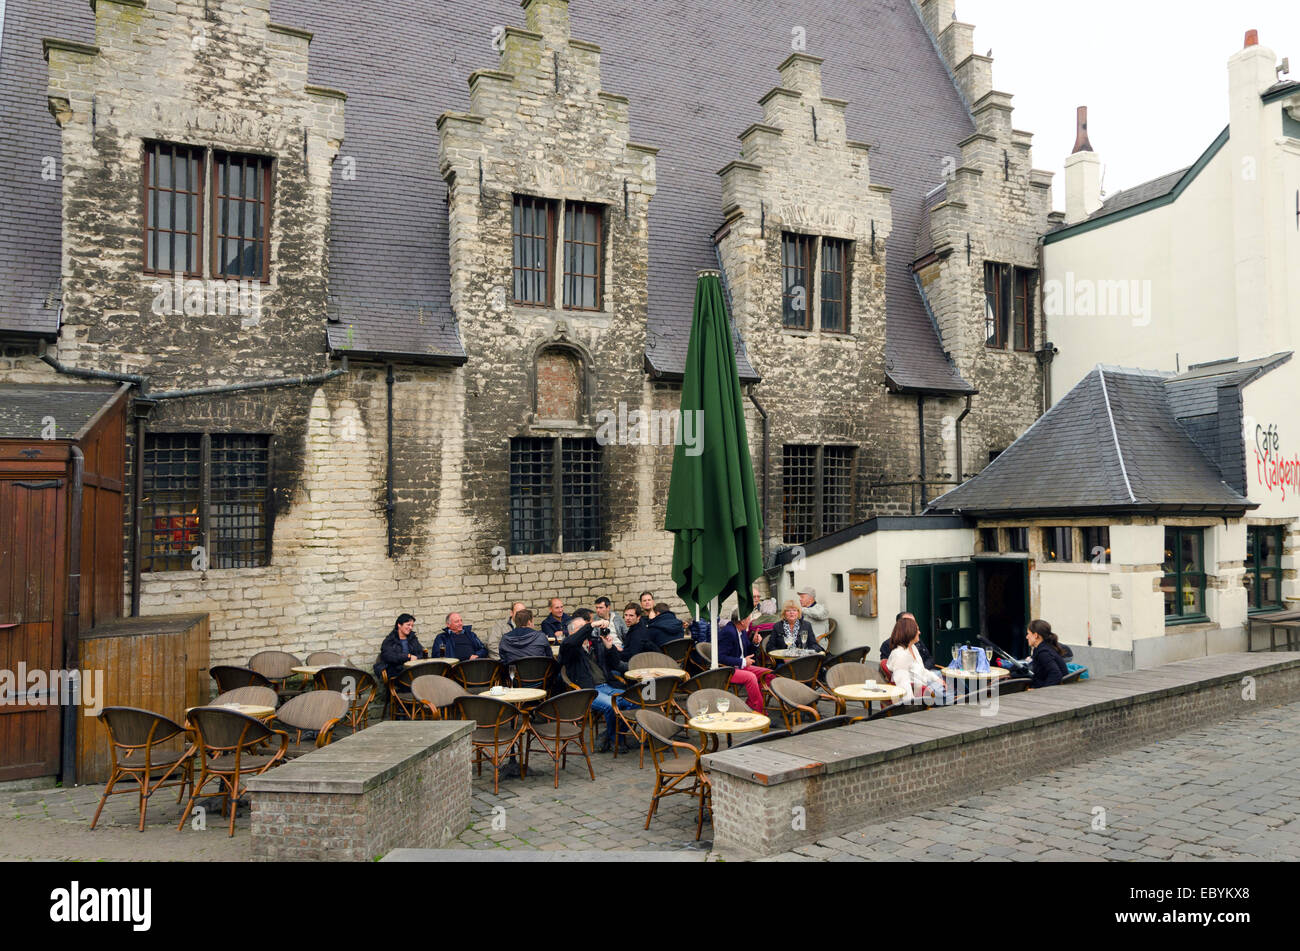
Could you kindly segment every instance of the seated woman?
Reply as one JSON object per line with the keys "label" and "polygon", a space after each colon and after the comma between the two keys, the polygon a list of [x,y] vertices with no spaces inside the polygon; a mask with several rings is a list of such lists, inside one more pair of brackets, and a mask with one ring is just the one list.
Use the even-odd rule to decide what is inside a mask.
{"label": "seated woman", "polygon": [[914,617],[906,614],[896,622],[889,643],[890,651],[887,664],[895,685],[903,687],[906,692],[901,702],[909,702],[931,697],[941,703],[947,700],[946,685],[942,676],[926,668],[919,651],[920,630]]}
{"label": "seated woman", "polygon": [[1032,652],[1030,661],[1033,677],[1030,689],[1058,685],[1068,671],[1065,658],[1065,651],[1047,620],[1035,619],[1028,624],[1027,639]]}
{"label": "seated woman", "polygon": [[376,678],[380,680],[385,673],[390,681],[401,674],[407,661],[424,658],[428,654],[413,633],[415,617],[408,613],[402,613],[397,619],[393,629],[385,638],[381,646],[378,660],[373,668]]}
{"label": "seated woman", "polygon": [[730,666],[735,669],[729,683],[742,685],[746,692],[748,706],[757,713],[763,713],[765,705],[760,685],[769,683],[775,674],[770,670],[754,665],[752,658],[760,639],[758,634],[750,632],[749,616],[741,617],[733,611],[731,622],[718,629],[718,660],[720,665]]}
{"label": "seated woman", "polygon": [[768,651],[795,648],[817,651],[823,651],[810,622],[802,617],[802,611],[798,603],[792,600],[787,601],[783,609],[783,620],[774,627],[768,645]]}

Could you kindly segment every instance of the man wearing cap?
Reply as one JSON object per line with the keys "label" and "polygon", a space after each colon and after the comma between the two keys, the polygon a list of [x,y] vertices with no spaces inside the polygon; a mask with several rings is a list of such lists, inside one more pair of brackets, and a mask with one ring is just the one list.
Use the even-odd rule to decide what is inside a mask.
{"label": "man wearing cap", "polygon": [[820,639],[829,631],[829,611],[826,606],[817,602],[815,588],[808,586],[798,590],[803,619],[810,622],[815,636]]}

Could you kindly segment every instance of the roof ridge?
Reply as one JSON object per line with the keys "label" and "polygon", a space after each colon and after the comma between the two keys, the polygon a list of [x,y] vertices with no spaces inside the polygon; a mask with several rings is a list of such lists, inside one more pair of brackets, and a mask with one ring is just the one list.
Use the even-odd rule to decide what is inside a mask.
{"label": "roof ridge", "polygon": [[1137,503],[1129,478],[1122,448],[1120,444],[1107,388],[1104,367],[1100,363],[1096,367],[1112,436],[1124,481],[1131,502]]}

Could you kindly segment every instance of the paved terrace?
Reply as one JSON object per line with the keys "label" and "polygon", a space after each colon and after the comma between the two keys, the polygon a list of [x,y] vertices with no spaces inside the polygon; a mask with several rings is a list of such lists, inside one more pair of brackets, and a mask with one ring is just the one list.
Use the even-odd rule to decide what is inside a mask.
{"label": "paved terrace", "polygon": [[[972,790],[944,804],[910,810],[904,805],[898,815],[769,858],[780,861],[909,859],[979,861],[1021,860],[1300,859],[1300,703],[1272,705],[1262,696],[1256,708],[1229,720],[996,787]],[[459,836],[454,848],[510,858],[506,851],[640,851],[655,859],[670,851],[703,857],[710,847],[711,826],[706,821],[703,844],[694,843],[694,803],[683,796],[663,802],[649,832],[643,829],[653,778],[652,766],[638,770],[635,756],[592,755],[598,780],[590,782],[583,767],[571,761],[556,792],[549,770],[503,781],[499,795],[493,795],[490,776],[473,779],[472,827]],[[89,826],[102,786],[0,792],[0,860],[118,860],[247,861],[251,856],[247,808],[241,810],[233,840],[216,812],[209,815],[206,831],[175,832],[180,809],[164,791],[152,800],[145,833],[135,832],[136,800],[129,795],[111,797],[95,832]],[[1102,808],[1104,828],[1094,828]]]}

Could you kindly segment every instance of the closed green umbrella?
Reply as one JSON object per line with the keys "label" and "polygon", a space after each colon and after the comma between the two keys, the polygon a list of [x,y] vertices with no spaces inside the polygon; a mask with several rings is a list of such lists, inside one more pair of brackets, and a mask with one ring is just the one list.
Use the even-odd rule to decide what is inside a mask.
{"label": "closed green umbrella", "polygon": [[679,595],[697,616],[699,606],[708,605],[713,641],[713,665],[717,667],[717,621],[719,604],[734,592],[750,592],[753,581],[762,573],[761,538],[762,526],[748,442],[739,378],[719,272],[701,271],[699,277],[682,391],[679,433],[695,433],[697,441],[693,447],[680,438],[675,448],[665,527],[676,534],[672,573]]}

